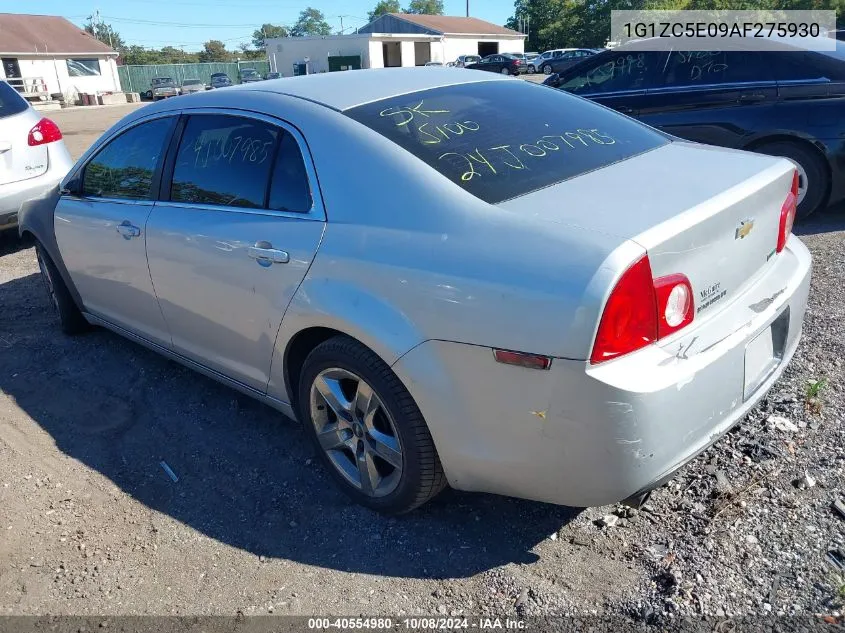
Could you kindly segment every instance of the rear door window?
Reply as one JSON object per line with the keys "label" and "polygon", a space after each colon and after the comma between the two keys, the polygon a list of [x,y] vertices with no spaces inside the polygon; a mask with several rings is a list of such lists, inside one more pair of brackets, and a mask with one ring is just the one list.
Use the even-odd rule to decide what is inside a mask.
{"label": "rear door window", "polygon": [[309,212],[312,206],[312,201],[307,173],[303,157],[298,144],[291,134],[284,132],[280,142],[272,176],[269,203],[269,208],[274,210],[303,213]]}
{"label": "rear door window", "polygon": [[28,109],[28,105],[25,99],[20,96],[17,91],[4,81],[0,81],[0,119],[6,117],[21,113]]}
{"label": "rear door window", "polygon": [[773,53],[762,51],[672,51],[665,65],[663,76],[664,87],[685,87],[706,86],[716,84],[747,83],[774,80],[771,63],[768,58]]}
{"label": "rear door window", "polygon": [[[668,138],[659,132],[593,103],[552,88],[514,81],[489,81],[442,87],[385,99],[346,110],[345,114],[380,133],[416,156],[456,184],[488,203],[497,203],[617,162],[668,143]],[[515,112],[529,112],[532,116],[513,116]]]}
{"label": "rear door window", "polygon": [[227,115],[196,115],[189,118],[180,142],[173,172],[170,197],[173,202],[252,208],[263,208],[272,165],[275,146],[279,132],[278,128],[259,120]]}

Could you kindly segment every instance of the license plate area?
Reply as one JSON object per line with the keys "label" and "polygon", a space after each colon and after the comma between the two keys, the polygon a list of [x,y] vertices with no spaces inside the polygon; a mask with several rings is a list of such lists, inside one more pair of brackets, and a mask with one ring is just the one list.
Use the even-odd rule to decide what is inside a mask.
{"label": "license plate area", "polygon": [[752,396],[771,375],[782,361],[789,328],[789,306],[767,327],[756,336],[746,345],[744,367],[744,401]]}

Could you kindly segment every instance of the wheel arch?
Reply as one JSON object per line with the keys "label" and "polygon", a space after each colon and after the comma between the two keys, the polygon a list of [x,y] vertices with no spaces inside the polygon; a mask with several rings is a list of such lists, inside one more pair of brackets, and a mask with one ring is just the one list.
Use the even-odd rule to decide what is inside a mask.
{"label": "wheel arch", "polygon": [[794,144],[809,150],[819,159],[823,165],[828,178],[828,191],[830,188],[830,184],[832,180],[832,169],[826,152],[817,144],[811,139],[800,135],[780,132],[757,137],[747,143],[741,148],[747,151],[756,151],[761,147],[768,144],[782,142]]}
{"label": "wheel arch", "polygon": [[400,358],[426,339],[403,312],[381,298],[373,295],[362,288],[338,281],[322,280],[303,283],[283,318],[276,345],[268,390],[269,395],[287,401],[295,407],[300,373],[305,359],[316,346],[334,336],[346,336],[368,348],[390,367]]}

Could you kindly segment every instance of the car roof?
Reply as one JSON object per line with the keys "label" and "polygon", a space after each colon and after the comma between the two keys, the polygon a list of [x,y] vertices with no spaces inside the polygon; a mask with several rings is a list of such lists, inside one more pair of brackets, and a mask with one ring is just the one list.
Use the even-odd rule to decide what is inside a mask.
{"label": "car roof", "polygon": [[424,71],[420,68],[399,68],[367,69],[315,74],[293,77],[283,77],[270,84],[261,83],[235,86],[231,90],[271,92],[302,98],[341,111],[367,103],[414,92],[453,85],[489,81],[514,81],[514,79],[489,73],[482,73],[444,66],[430,68]]}

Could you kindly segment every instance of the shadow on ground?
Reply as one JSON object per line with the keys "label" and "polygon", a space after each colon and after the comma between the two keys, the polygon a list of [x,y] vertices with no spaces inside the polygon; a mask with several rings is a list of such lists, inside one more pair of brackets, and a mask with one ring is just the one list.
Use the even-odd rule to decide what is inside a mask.
{"label": "shadow on ground", "polygon": [[[60,451],[101,473],[141,503],[173,518],[218,541],[260,556],[282,558],[328,568],[391,576],[428,578],[465,577],[511,562],[533,562],[538,558],[529,550],[576,516],[574,509],[491,496],[448,491],[418,511],[400,518],[385,518],[353,504],[334,487],[296,423],[254,401],[104,330],[69,339],[60,333],[37,274],[0,284],[0,348],[0,389],[14,398],[19,408],[51,435]],[[174,483],[159,464],[164,460],[179,478]]]}
{"label": "shadow on ground", "polygon": [[19,238],[17,232],[17,228],[4,230],[0,234],[0,257],[18,252],[32,246],[33,242],[31,238]]}
{"label": "shadow on ground", "polygon": [[845,201],[821,211],[816,212],[807,219],[795,225],[793,230],[796,235],[812,235],[836,231],[845,230]]}

